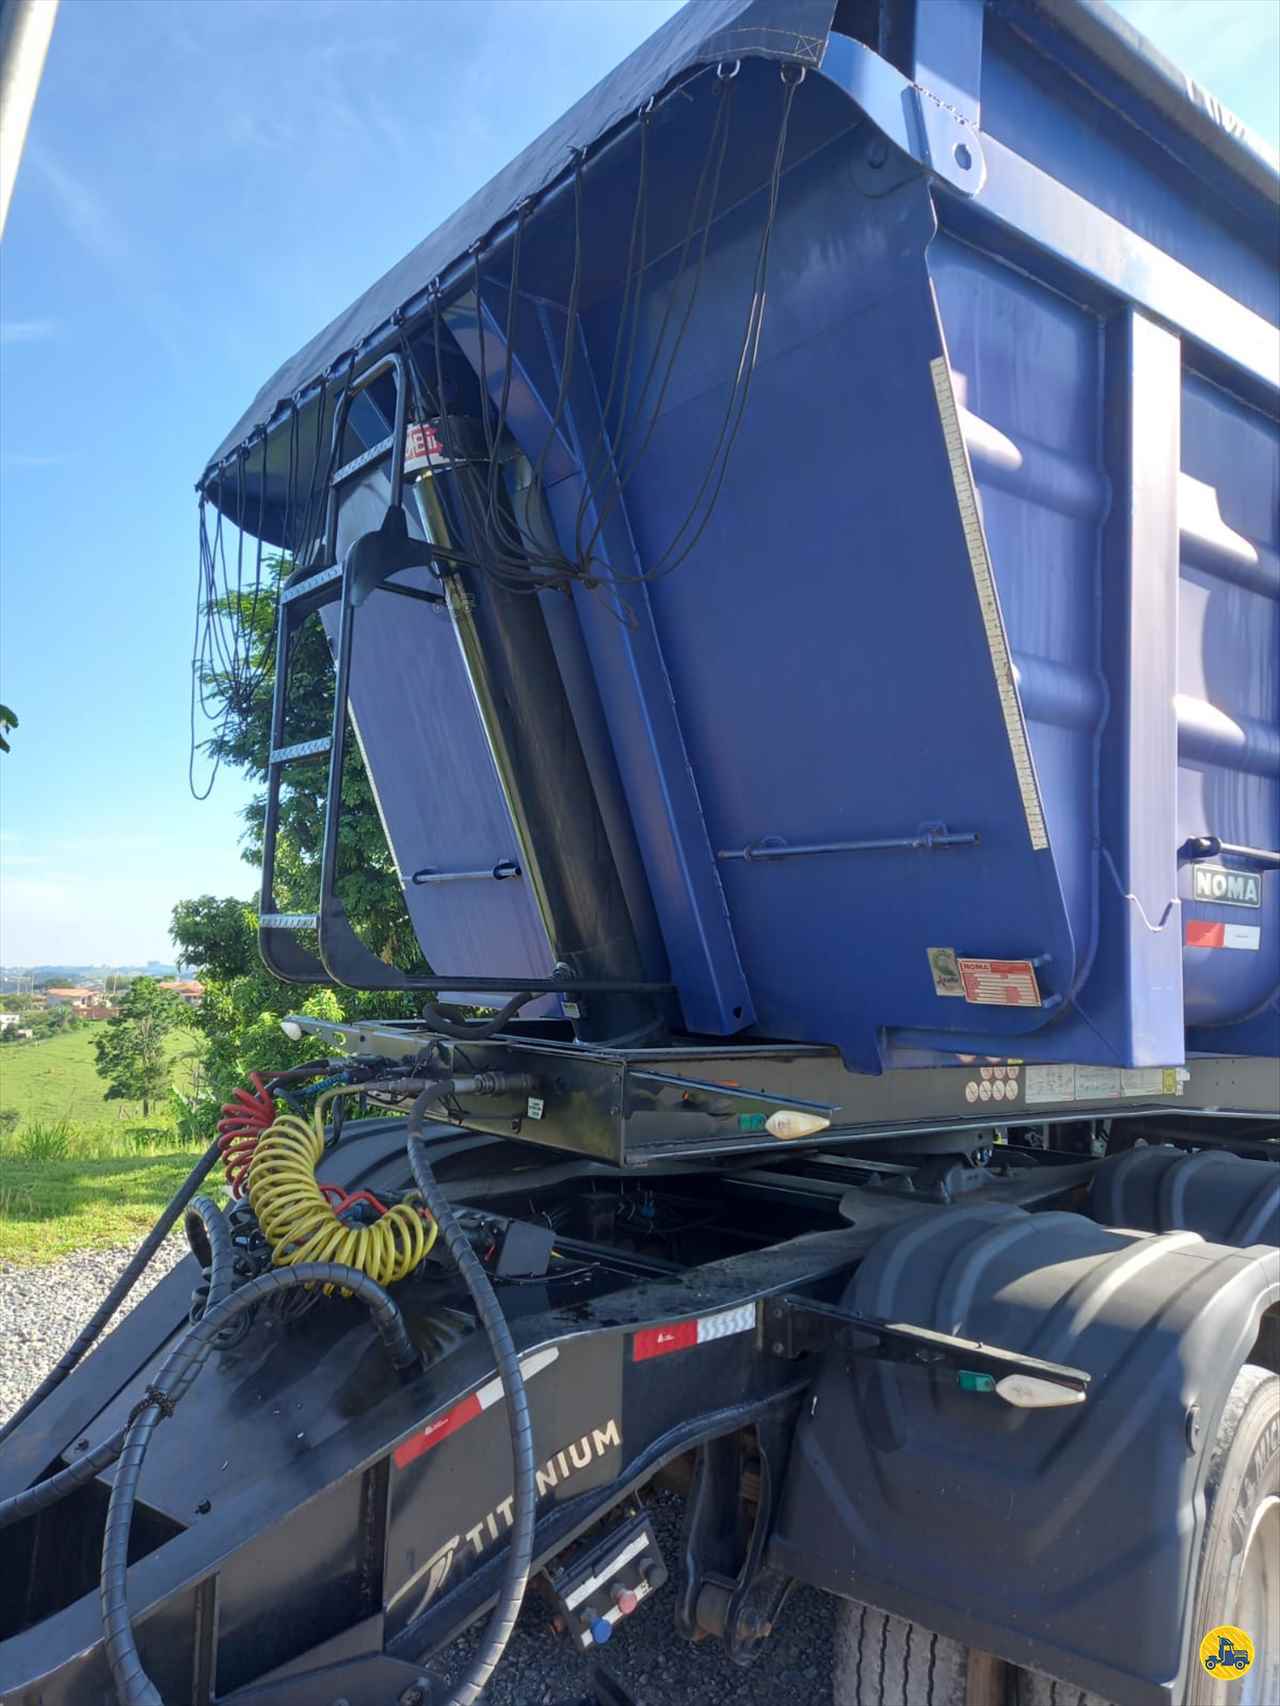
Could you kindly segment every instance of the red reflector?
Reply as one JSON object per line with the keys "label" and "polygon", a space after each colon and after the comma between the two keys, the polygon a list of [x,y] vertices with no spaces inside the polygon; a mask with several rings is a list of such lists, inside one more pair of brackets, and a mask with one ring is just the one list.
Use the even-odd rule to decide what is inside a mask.
{"label": "red reflector", "polygon": [[643,1330],[636,1333],[633,1340],[633,1361],[639,1361],[649,1359],[694,1346],[698,1343],[698,1320],[690,1320]]}
{"label": "red reflector", "polygon": [[1188,919],[1185,928],[1185,941],[1188,946],[1204,948],[1219,948],[1225,945],[1225,925],[1222,923]]}
{"label": "red reflector", "polygon": [[393,1460],[397,1468],[404,1468],[481,1413],[482,1405],[478,1394],[473,1394],[425,1428],[400,1444],[393,1453]]}

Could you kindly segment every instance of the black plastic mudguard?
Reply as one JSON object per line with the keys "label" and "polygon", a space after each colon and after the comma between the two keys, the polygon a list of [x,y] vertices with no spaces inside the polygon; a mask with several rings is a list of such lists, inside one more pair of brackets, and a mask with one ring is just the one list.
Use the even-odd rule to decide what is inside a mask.
{"label": "black plastic mudguard", "polygon": [[1137,1146],[1110,1158],[1097,1170],[1090,1188],[1091,1215],[1103,1224],[1151,1231],[1192,1230],[1217,1243],[1238,1246],[1261,1244],[1280,1246],[1280,1165],[1275,1161],[1245,1159],[1227,1150],[1202,1149],[1193,1153],[1168,1145]]}
{"label": "black plastic mudguard", "polygon": [[925,1218],[889,1232],[872,1248],[843,1299],[858,1313],[924,1326],[1087,1370],[1093,1379],[1086,1402],[1066,1408],[1016,1409],[992,1392],[963,1390],[949,1374],[828,1352],[798,1434],[767,1562],[821,1589],[867,1603],[1014,1662],[1040,1669],[1123,1706],[1175,1706],[1193,1632],[1186,1628],[1203,1525],[1207,1460],[1227,1394],[1256,1337],[1261,1313],[1280,1297],[1280,1258],[1269,1248],[1227,1249],[1186,1231],[1149,1235],[1103,1227],[1082,1216],[988,1205]]}

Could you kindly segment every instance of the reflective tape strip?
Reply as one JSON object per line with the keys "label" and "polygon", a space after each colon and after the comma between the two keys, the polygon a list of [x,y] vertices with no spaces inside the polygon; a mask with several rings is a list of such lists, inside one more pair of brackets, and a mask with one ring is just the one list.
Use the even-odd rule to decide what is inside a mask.
{"label": "reflective tape strip", "polygon": [[[392,1458],[397,1468],[404,1468],[503,1398],[504,1390],[501,1378],[494,1378],[397,1446]],[[549,1347],[520,1360],[521,1373],[526,1381],[557,1360],[559,1352],[557,1347]]]}
{"label": "reflective tape strip", "polygon": [[968,452],[955,401],[949,365],[944,356],[938,356],[929,365],[968,554],[1024,814],[1033,850],[1044,850],[1049,844],[1037,778],[1035,773],[976,494]]}
{"label": "reflective tape strip", "polygon": [[753,1304],[745,1304],[736,1308],[699,1319],[697,1323],[697,1343],[703,1343],[731,1336],[752,1330],[755,1325],[757,1307]]}
{"label": "reflective tape strip", "polygon": [[753,1302],[704,1317],[641,1330],[634,1335],[632,1353],[633,1361],[642,1361],[753,1330],[756,1319],[756,1307]]}

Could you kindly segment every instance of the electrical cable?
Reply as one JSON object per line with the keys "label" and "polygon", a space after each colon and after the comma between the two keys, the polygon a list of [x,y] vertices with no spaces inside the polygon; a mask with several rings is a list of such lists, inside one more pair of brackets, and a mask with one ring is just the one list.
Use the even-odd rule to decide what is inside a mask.
{"label": "electrical cable", "polygon": [[289,1113],[281,1116],[258,1138],[247,1176],[248,1200],[278,1268],[318,1261],[335,1261],[358,1270],[385,1286],[409,1275],[433,1248],[438,1231],[434,1219],[425,1225],[421,1214],[407,1204],[397,1204],[368,1225],[344,1220],[315,1178],[315,1170],[325,1151],[324,1110],[333,1099],[353,1093],[350,1086],[340,1086],[318,1096],[310,1121]]}
{"label": "electrical cable", "polygon": [[[53,1505],[80,1486],[88,1483],[119,1458],[129,1428],[127,1423],[90,1451],[74,1459],[68,1466],[0,1503],[0,1530]],[[232,1290],[234,1253],[230,1230],[223,1212],[207,1197],[196,1196],[187,1211],[186,1232],[196,1258],[209,1273],[208,1298],[202,1314],[222,1303]],[[193,1218],[207,1244],[207,1260],[202,1260],[193,1237]]]}
{"label": "electrical cable", "polygon": [[0,1428],[0,1444],[66,1379],[95,1342],[148,1265],[171,1228],[220,1158],[220,1144],[216,1141],[207,1149],[168,1204],[90,1320],[39,1386]]}
{"label": "electrical cable", "polygon": [[138,1485],[148,1445],[158,1423],[172,1413],[216,1345],[217,1339],[239,1315],[278,1293],[310,1285],[351,1294],[369,1309],[374,1325],[397,1372],[405,1379],[420,1368],[421,1360],[393,1298],[364,1273],[337,1263],[314,1262],[259,1275],[188,1327],[135,1408],[126,1428],[106,1517],[99,1590],[105,1653],[120,1706],[165,1706],[161,1696],[146,1673],[137,1648],[127,1601],[130,1532]]}
{"label": "electrical cable", "polygon": [[481,1695],[510,1640],[524,1596],[532,1563],[536,1517],[535,1460],[531,1417],[520,1362],[509,1327],[491,1283],[432,1171],[423,1137],[423,1127],[428,1107],[450,1083],[447,1079],[420,1090],[407,1121],[407,1149],[413,1177],[468,1290],[493,1352],[505,1398],[512,1453],[512,1520],[500,1591],[480,1644],[462,1680],[452,1688],[446,1706],[471,1706]]}

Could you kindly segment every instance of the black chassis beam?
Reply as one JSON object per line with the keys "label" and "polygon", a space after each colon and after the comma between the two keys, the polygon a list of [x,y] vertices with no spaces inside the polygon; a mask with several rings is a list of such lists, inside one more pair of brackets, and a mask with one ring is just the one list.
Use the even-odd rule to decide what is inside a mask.
{"label": "black chassis beam", "polygon": [[[167,1701],[273,1701],[294,1693],[275,1686],[307,1669],[352,1664],[350,1651],[333,1654],[334,1633],[361,1627],[367,1657],[411,1665],[466,1627],[495,1596],[504,1551],[504,1504],[511,1490],[503,1404],[493,1404],[452,1436],[419,1451],[426,1428],[493,1381],[488,1342],[475,1333],[405,1387],[397,1384],[371,1344],[363,1312],[334,1300],[264,1345],[257,1326],[243,1346],[210,1362],[185,1405],[156,1432],[141,1485],[139,1505],[174,1532],[130,1568],[130,1594],[143,1658]],[[930,1209],[872,1198],[854,1227],[807,1235],[670,1278],[652,1278],[594,1301],[513,1318],[516,1344],[535,1371],[528,1384],[543,1467],[536,1558],[544,1562],[676,1453],[793,1399],[812,1376],[763,1348],[753,1323],[757,1300],[784,1291],[830,1295],[884,1229]],[[121,1424],[184,1319],[195,1266],[186,1261],[155,1289],[0,1450],[0,1498],[21,1489]],[[0,1643],[0,1700],[15,1706],[112,1706],[94,1590]],[[745,1309],[753,1324],[679,1353],[636,1360],[634,1335],[645,1328]],[[383,1694],[390,1670],[373,1664]],[[413,1303],[402,1300],[413,1331]]]}
{"label": "black chassis beam", "polygon": [[1274,1116],[1276,1062],[1233,1058],[1194,1059],[1188,1066],[1132,1070],[975,1063],[892,1070],[873,1076],[848,1071],[832,1048],[797,1044],[717,1044],[681,1042],[662,1048],[628,1050],[556,1040],[542,1024],[514,1025],[494,1039],[456,1046],[414,1022],[379,1021],[339,1024],[294,1014],[290,1020],[336,1054],[371,1054],[408,1063],[429,1045],[460,1070],[531,1074],[539,1080],[538,1093],[463,1099],[449,1114],[464,1126],[633,1167],[684,1159],[710,1164],[718,1157],[777,1152],[795,1144],[771,1135],[764,1124],[771,1113],[790,1108],[829,1120],[829,1129],[805,1141],[806,1146],[846,1146],[860,1140],[950,1133],[957,1153],[989,1143],[992,1127],[1148,1116],[1200,1115]]}

